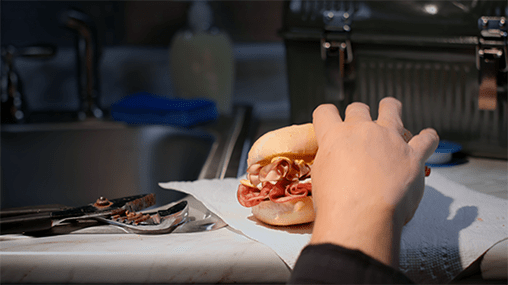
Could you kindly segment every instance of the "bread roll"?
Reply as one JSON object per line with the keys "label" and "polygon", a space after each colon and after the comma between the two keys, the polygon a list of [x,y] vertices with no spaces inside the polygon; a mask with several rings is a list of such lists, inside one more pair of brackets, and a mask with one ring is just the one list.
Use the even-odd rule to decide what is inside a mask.
{"label": "bread roll", "polygon": [[318,148],[313,126],[310,122],[309,124],[298,125],[294,125],[278,129],[267,133],[260,137],[252,146],[249,152],[247,162],[249,166],[256,163],[267,164],[270,162],[273,157],[280,156],[286,157],[292,159],[302,159],[308,162],[313,160]]}
{"label": "bread roll", "polygon": [[267,224],[279,226],[284,226],[307,223],[314,221],[315,217],[315,214],[312,197],[308,196],[304,198],[283,203],[277,203],[270,201],[264,201],[252,208],[252,212],[254,217]]}

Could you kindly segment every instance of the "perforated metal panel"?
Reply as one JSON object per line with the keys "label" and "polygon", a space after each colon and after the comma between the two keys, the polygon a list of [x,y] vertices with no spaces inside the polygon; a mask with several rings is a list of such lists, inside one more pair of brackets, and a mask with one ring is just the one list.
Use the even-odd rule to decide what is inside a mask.
{"label": "perforated metal panel", "polygon": [[506,101],[501,102],[500,106],[493,111],[484,111],[478,109],[478,71],[474,63],[466,61],[433,61],[392,59],[367,56],[358,58],[356,86],[351,101],[358,101],[366,103],[371,106],[373,118],[377,117],[377,105],[383,97],[390,96],[399,99],[403,104],[403,121],[407,129],[415,133],[427,127],[435,128],[443,138],[460,141],[469,145],[485,145],[484,153],[488,152],[489,145],[493,148],[506,148],[507,129],[507,111]]}
{"label": "perforated metal panel", "polygon": [[[285,39],[292,123],[311,122],[313,110],[321,103],[334,103],[343,115],[347,105],[355,101],[370,104],[373,118],[377,118],[377,106],[382,97],[392,96],[403,102],[403,120],[406,128],[415,133],[427,127],[435,128],[442,139],[453,140],[462,144],[465,152],[475,155],[507,159],[508,118],[506,66],[505,62],[506,38],[505,26],[508,7],[506,1],[476,1],[464,3],[448,1],[397,1],[389,2],[369,1],[304,1],[294,0],[287,3],[285,9],[284,26],[280,33]],[[495,54],[502,54],[497,71],[489,79],[493,87],[495,109],[486,111],[479,109],[480,78],[486,74],[479,71],[482,63],[490,61],[481,58],[480,50],[492,42],[485,38],[485,30],[499,27],[500,36],[495,40]],[[503,19],[489,23],[481,25],[484,19]]]}

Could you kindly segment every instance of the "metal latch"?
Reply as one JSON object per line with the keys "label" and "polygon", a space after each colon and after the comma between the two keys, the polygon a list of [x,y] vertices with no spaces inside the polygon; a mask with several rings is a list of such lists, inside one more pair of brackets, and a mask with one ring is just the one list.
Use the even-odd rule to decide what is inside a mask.
{"label": "metal latch", "polygon": [[344,81],[346,70],[346,65],[353,61],[353,53],[351,43],[349,39],[349,34],[351,30],[351,20],[352,18],[349,12],[339,11],[323,11],[323,17],[325,32],[321,39],[320,51],[322,60],[326,62],[326,71],[328,79],[328,83],[325,89],[325,99],[328,101],[341,101],[345,99],[344,86]]}
{"label": "metal latch", "polygon": [[507,29],[506,17],[481,17],[478,21],[481,36],[476,51],[476,65],[479,71],[479,89],[478,104],[480,110],[495,110],[497,107],[498,94],[497,96],[498,78],[503,73],[505,77],[508,70]]}
{"label": "metal latch", "polygon": [[351,27],[352,17],[349,12],[329,11],[323,11],[323,20],[326,33],[321,40],[321,56],[324,61],[330,56],[335,56],[339,55],[342,59],[346,59],[347,63],[352,63],[353,58],[350,40],[328,40],[332,37],[327,36],[332,34],[337,35],[344,35],[344,38],[348,38],[351,31]]}

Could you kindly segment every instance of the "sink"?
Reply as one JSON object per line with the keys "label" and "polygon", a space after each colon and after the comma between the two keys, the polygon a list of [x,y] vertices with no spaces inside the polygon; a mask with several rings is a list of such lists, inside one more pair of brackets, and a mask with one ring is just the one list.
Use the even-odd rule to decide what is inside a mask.
{"label": "sink", "polygon": [[158,182],[179,181],[192,181],[197,179],[235,177],[239,168],[244,169],[246,151],[250,146],[247,142],[247,135],[251,133],[250,108],[239,107],[229,116],[221,116],[214,122],[188,129],[183,129],[169,126],[151,125],[133,126],[118,122],[95,120],[65,123],[48,123],[12,125],[1,125],[1,208],[55,204],[70,206],[80,206],[95,202],[98,197],[102,196],[110,199],[139,194],[156,193],[157,207],[185,198],[185,194],[178,191],[167,191],[158,186]]}
{"label": "sink", "polygon": [[169,181],[184,181],[197,179],[217,139],[217,134],[203,129],[185,130],[167,126],[129,126],[114,122],[102,122],[97,121],[57,124],[12,125],[2,126],[1,137],[1,208],[49,204],[60,204],[70,206],[79,206],[93,202],[99,197],[115,198],[145,193],[156,193],[157,205],[164,205],[180,198],[179,194],[162,190],[158,186],[158,182]]}

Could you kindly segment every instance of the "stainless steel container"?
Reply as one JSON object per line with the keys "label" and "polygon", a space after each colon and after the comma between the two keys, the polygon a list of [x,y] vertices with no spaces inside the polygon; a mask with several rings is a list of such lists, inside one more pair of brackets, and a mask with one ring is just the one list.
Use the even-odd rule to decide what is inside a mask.
{"label": "stainless steel container", "polygon": [[508,1],[308,1],[294,0],[286,2],[284,10],[284,26],[280,32],[285,41],[291,106],[291,122],[300,123],[311,121],[312,110],[322,103],[334,103],[342,114],[349,103],[356,101],[364,102],[371,106],[373,118],[377,117],[377,106],[380,99],[387,96],[397,97],[403,104],[403,121],[407,129],[415,133],[426,127],[434,127],[443,139],[453,140],[463,145],[463,152],[473,155],[507,159],[508,120],[507,115],[507,21]]}

